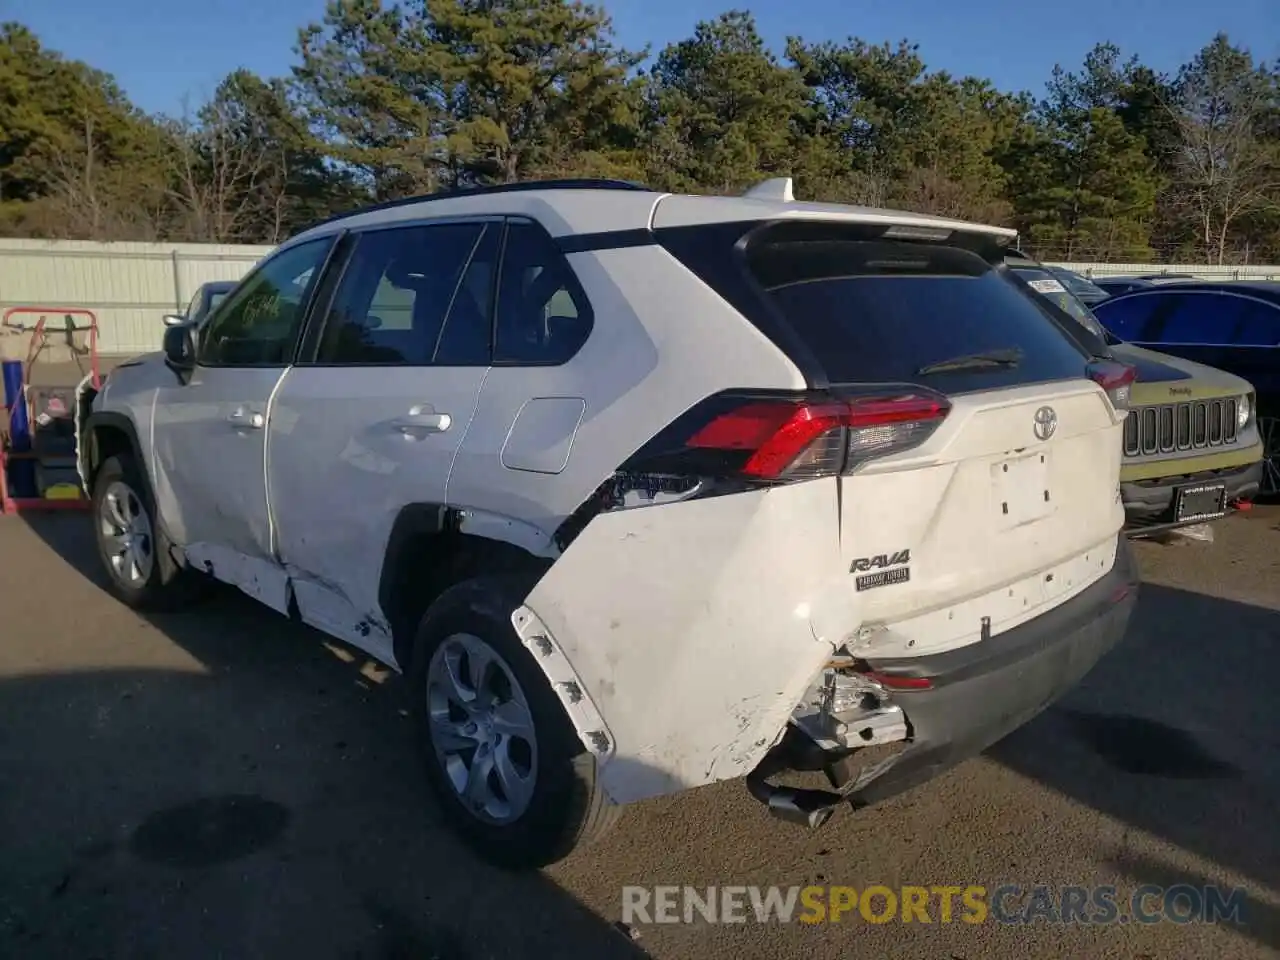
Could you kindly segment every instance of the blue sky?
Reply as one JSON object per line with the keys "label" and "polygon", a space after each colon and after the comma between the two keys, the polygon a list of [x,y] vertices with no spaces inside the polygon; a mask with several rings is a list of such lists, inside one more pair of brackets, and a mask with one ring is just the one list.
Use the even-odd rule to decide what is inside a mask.
{"label": "blue sky", "polygon": [[[814,40],[858,36],[873,42],[908,38],[918,43],[930,68],[988,77],[1005,90],[1029,89],[1039,94],[1055,62],[1074,69],[1097,41],[1110,40],[1160,70],[1174,70],[1220,30],[1250,47],[1258,59],[1280,58],[1280,0],[1073,0],[1069,3],[933,0],[764,0],[751,4],[741,0],[736,5],[753,11],[767,41],[779,50],[788,33]],[[146,110],[180,113],[185,97],[194,105],[208,96],[222,77],[241,65],[266,76],[288,72],[298,26],[321,17],[325,0],[197,0],[189,4],[135,0],[0,0],[0,20],[18,20],[34,30],[46,45],[112,73],[135,102]],[[710,18],[736,4],[730,0],[613,0],[606,2],[622,42],[636,48],[650,43],[654,51],[689,34],[697,20]]]}

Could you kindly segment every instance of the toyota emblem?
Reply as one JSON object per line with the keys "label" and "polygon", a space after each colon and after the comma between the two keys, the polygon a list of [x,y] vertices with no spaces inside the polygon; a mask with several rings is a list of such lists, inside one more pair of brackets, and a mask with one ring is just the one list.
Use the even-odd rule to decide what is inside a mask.
{"label": "toyota emblem", "polygon": [[1035,411],[1033,428],[1036,438],[1042,441],[1046,441],[1052,437],[1057,427],[1057,415],[1053,408],[1048,406],[1043,406]]}

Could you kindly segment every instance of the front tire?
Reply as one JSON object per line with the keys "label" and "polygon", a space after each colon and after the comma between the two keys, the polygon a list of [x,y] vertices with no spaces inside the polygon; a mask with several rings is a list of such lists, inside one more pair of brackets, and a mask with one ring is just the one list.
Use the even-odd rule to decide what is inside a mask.
{"label": "front tire", "polygon": [[584,748],[542,671],[516,634],[509,617],[527,592],[519,576],[472,579],[448,589],[428,610],[418,628],[409,673],[411,709],[427,779],[449,823],[484,860],[511,869],[538,868],[565,858],[572,850],[601,836],[616,819],[618,808],[608,801],[598,783],[595,758]]}
{"label": "front tire", "polygon": [[176,562],[170,554],[170,545],[157,519],[156,510],[135,459],[127,454],[109,457],[100,467],[93,483],[92,508],[97,548],[112,594],[134,609],[172,609],[194,598],[194,575]]}

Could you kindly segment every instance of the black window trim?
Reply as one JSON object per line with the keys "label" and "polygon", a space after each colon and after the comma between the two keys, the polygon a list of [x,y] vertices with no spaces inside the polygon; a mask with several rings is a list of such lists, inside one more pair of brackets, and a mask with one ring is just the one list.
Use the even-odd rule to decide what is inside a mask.
{"label": "black window trim", "polygon": [[[317,290],[309,309],[293,365],[322,368],[376,369],[384,368],[397,369],[411,367],[416,369],[445,367],[437,364],[357,364],[346,362],[323,362],[318,359],[319,348],[329,319],[329,312],[362,236],[377,232],[462,223],[497,223],[501,231],[495,269],[492,277],[489,310],[489,362],[485,364],[450,364],[447,368],[476,369],[483,367],[521,368],[562,366],[572,361],[588,342],[595,327],[595,309],[570,260],[568,252],[542,223],[527,214],[489,213],[421,216],[389,223],[369,224],[346,229],[337,234],[343,242],[333,246],[338,252],[327,265],[324,289]],[[501,360],[497,358],[497,324],[499,293],[510,229],[513,223],[532,226],[548,240],[548,248],[562,258],[567,271],[575,306],[586,305],[590,325],[583,341],[569,357],[555,361]]]}
{"label": "black window trim", "polygon": [[[302,316],[291,345],[285,352],[284,360],[280,363],[229,363],[225,362],[209,363],[202,356],[201,346],[197,345],[196,356],[196,368],[202,370],[233,369],[275,369],[286,370],[296,362],[298,350],[302,343],[316,302],[316,294],[329,269],[338,241],[345,235],[346,230],[309,238],[281,246],[261,260],[228,294],[225,304],[231,301],[233,295],[241,291],[273,263],[297,248],[321,241],[328,241],[328,246],[317,265],[299,306]],[[201,326],[204,331],[208,331],[210,321],[216,316],[212,313],[206,315]]]}
{"label": "black window trim", "polygon": [[488,213],[415,218],[382,224],[372,224],[341,231],[348,245],[336,267],[333,280],[329,283],[309,316],[304,338],[293,365],[311,368],[338,369],[485,369],[492,365],[496,309],[496,289],[491,297],[489,312],[489,361],[484,363],[448,364],[406,362],[400,363],[356,363],[345,361],[320,361],[318,357],[324,334],[329,325],[331,308],[363,237],[372,234],[426,227],[476,223],[497,224],[502,233],[498,236],[499,250],[497,264],[491,283],[495,284],[500,273],[507,215]]}
{"label": "black window trim", "polygon": [[[810,389],[823,390],[832,385],[826,369],[817,356],[786,318],[749,269],[746,250],[760,234],[776,224],[789,222],[790,218],[752,218],[743,220],[702,223],[655,228],[652,233],[659,245],[678,262],[705,283],[758,330],[796,366]],[[727,268],[729,285],[716,284],[706,276],[706,261],[701,270],[685,258],[691,253],[681,245],[684,238],[712,233],[720,243],[707,243],[698,253],[710,252],[712,260],[723,259],[713,265]],[[720,244],[731,239],[726,251]]]}

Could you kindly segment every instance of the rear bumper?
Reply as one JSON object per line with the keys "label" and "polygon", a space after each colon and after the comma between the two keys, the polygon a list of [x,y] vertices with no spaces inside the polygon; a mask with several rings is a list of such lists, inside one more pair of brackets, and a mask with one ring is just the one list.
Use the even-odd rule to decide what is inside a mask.
{"label": "rear bumper", "polygon": [[[870,668],[883,675],[931,679],[930,689],[894,692],[894,702],[904,710],[912,731],[908,747],[887,761],[846,796],[855,809],[877,803],[932,778],[964,760],[978,754],[1033,718],[1077,683],[1123,637],[1137,596],[1138,574],[1129,545],[1122,536],[1113,570],[1084,592],[1034,620],[984,641],[934,656],[869,662]],[[758,789],[752,791],[769,803]]]}
{"label": "rear bumper", "polygon": [[1226,484],[1226,498],[1228,505],[1236,501],[1250,500],[1258,495],[1264,465],[1259,461],[1245,466],[1148,481],[1121,484],[1121,494],[1126,516],[1126,533],[1130,536],[1145,536],[1200,521],[1177,521],[1174,517],[1176,492],[1179,488],[1193,484],[1222,483]]}
{"label": "rear bumper", "polygon": [[1138,572],[1129,545],[1121,541],[1113,570],[1083,593],[1030,622],[984,642],[939,655],[911,660],[872,662],[871,667],[879,673],[931,678],[934,688],[900,694],[897,699],[912,726],[912,745],[886,770],[851,796],[855,808],[879,801],[918,784],[979,753],[1036,716],[1078,682],[1124,636],[1138,592]]}

